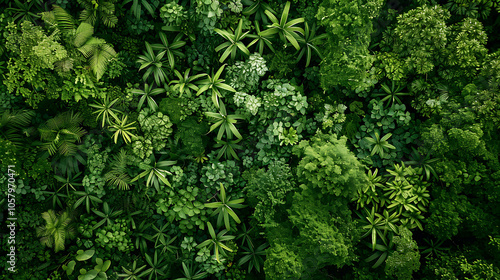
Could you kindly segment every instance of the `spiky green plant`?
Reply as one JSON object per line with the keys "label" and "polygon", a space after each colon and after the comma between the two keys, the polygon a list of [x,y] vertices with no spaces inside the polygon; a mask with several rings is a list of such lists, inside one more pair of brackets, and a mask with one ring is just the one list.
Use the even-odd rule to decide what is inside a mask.
{"label": "spiky green plant", "polygon": [[102,118],[102,127],[104,127],[105,123],[110,124],[110,117],[113,117],[114,120],[117,121],[119,120],[117,116],[119,113],[124,114],[120,110],[112,108],[114,104],[118,101],[118,98],[113,100],[114,101],[110,101],[109,96],[106,96],[101,102],[93,104],[88,105],[96,109],[93,113],[94,114],[98,114],[96,118],[97,121],[100,118]]}
{"label": "spiky green plant", "polygon": [[236,214],[233,209],[241,209],[247,206],[242,205],[245,199],[241,199],[229,200],[232,198],[226,196],[226,192],[223,184],[220,182],[220,193],[218,196],[220,201],[218,202],[206,203],[203,205],[207,208],[213,208],[217,209],[213,212],[212,216],[218,215],[217,226],[222,226],[222,220],[224,220],[225,227],[229,232],[230,228],[230,223],[229,216],[231,216],[236,223],[241,223],[240,219]]}
{"label": "spiky green plant", "polygon": [[267,26],[270,28],[259,33],[262,36],[268,36],[278,34],[282,42],[286,44],[288,42],[292,45],[298,50],[300,49],[298,42],[299,38],[300,40],[299,34],[303,35],[305,31],[301,28],[294,25],[304,22],[304,18],[299,18],[288,21],[288,17],[290,8],[290,2],[287,2],[281,16],[279,21],[274,14],[270,11],[266,9],[265,13],[269,18],[272,22],[272,25]]}
{"label": "spiky green plant", "polygon": [[238,119],[245,119],[244,115],[228,115],[225,106],[223,102],[220,102],[220,113],[209,112],[205,112],[206,116],[213,119],[214,124],[210,128],[209,133],[213,131],[218,128],[219,128],[217,136],[217,140],[222,140],[222,136],[223,136],[225,131],[227,139],[232,139],[233,133],[238,139],[242,139],[241,135],[238,131],[234,124],[236,123]]}
{"label": "spiky green plant", "polygon": [[231,240],[235,238],[234,236],[226,235],[227,231],[226,229],[225,229],[221,231],[216,235],[213,227],[211,223],[207,221],[208,231],[209,229],[210,238],[197,245],[196,248],[199,249],[206,247],[208,247],[208,249],[214,248],[214,253],[216,257],[216,261],[220,263],[219,252],[223,254],[224,255],[226,255],[225,250],[230,251],[228,252],[233,252],[233,250],[225,245],[223,242]]}
{"label": "spiky green plant", "polygon": [[389,149],[396,149],[396,147],[392,145],[387,141],[392,135],[390,132],[382,137],[379,136],[378,132],[374,132],[374,137],[367,137],[363,138],[373,147],[371,154],[373,156],[374,154],[378,154],[382,157],[384,157],[384,152]]}
{"label": "spiky green plant", "polygon": [[137,95],[141,96],[138,106],[138,111],[141,109],[145,101],[147,101],[147,103],[152,112],[156,112],[157,108],[158,110],[158,105],[156,101],[154,100],[153,96],[166,92],[164,88],[153,88],[153,86],[150,86],[146,83],[143,90],[141,89],[133,89],[132,92],[133,93]]}
{"label": "spiky green plant", "polygon": [[243,23],[243,19],[240,19],[239,23],[234,33],[216,28],[213,30],[221,36],[225,38],[227,41],[221,44],[215,48],[215,51],[218,52],[225,48],[226,49],[223,53],[219,61],[222,63],[226,60],[229,55],[231,55],[231,60],[235,60],[238,49],[249,57],[250,53],[248,49],[242,41],[248,35],[249,31],[243,33],[242,30]]}
{"label": "spiky green plant", "polygon": [[112,122],[110,126],[110,131],[115,132],[112,137],[113,141],[114,140],[115,145],[119,139],[117,138],[121,135],[123,139],[126,144],[131,143],[132,139],[136,137],[137,136],[129,131],[134,130],[138,129],[134,126],[131,126],[135,123],[135,121],[131,123],[127,123],[128,116],[124,115],[121,120],[119,120],[115,123],[116,122]]}
{"label": "spiky green plant", "polygon": [[169,63],[171,69],[173,69],[175,65],[175,58],[176,56],[182,58],[186,57],[185,56],[179,49],[185,45],[187,41],[182,41],[183,34],[181,33],[180,33],[175,37],[171,43],[169,42],[167,37],[165,33],[161,32],[159,34],[162,44],[153,44],[150,46],[154,49],[156,49],[166,53],[167,55],[167,59]]}
{"label": "spiky green plant", "polygon": [[220,90],[226,90],[232,92],[236,92],[236,90],[227,84],[224,83],[225,80],[220,78],[225,67],[223,64],[214,75],[212,68],[212,75],[207,75],[207,78],[199,82],[200,86],[198,91],[197,96],[206,91],[210,91],[212,96],[212,100],[216,107],[219,107],[219,98],[221,97]]}
{"label": "spiky green plant", "polygon": [[157,55],[154,51],[151,45],[147,42],[145,42],[146,50],[143,54],[138,56],[137,64],[138,63],[140,64],[139,71],[146,69],[146,71],[143,76],[143,80],[147,81],[151,74],[153,74],[154,80],[157,86],[161,86],[168,81],[167,74],[165,71],[164,65],[168,63],[167,62],[164,57],[167,53],[166,51],[160,52]]}
{"label": "spiky green plant", "polygon": [[306,21],[304,32],[304,36],[298,39],[299,43],[302,45],[302,49],[301,49],[297,59],[297,62],[301,60],[304,55],[306,55],[306,67],[308,67],[310,63],[313,51],[323,60],[323,56],[319,48],[315,44],[328,37],[326,33],[316,36],[316,27],[314,23],[311,29]]}

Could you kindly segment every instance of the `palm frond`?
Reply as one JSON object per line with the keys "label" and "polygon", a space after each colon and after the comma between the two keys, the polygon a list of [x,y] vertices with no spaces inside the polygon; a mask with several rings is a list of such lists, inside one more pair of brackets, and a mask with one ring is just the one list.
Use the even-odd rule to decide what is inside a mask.
{"label": "palm frond", "polygon": [[76,24],[74,18],[65,10],[59,6],[57,5],[53,5],[53,10],[54,18],[56,22],[58,27],[64,32],[69,32],[75,29],[76,29]]}
{"label": "palm frond", "polygon": [[118,18],[114,15],[115,11],[115,7],[113,3],[109,2],[105,2],[100,6],[101,8],[101,18],[104,24],[105,25],[109,27],[115,27],[118,21]]}
{"label": "palm frond", "polygon": [[95,25],[95,23],[97,19],[96,13],[94,13],[89,9],[85,8],[81,13],[79,18],[81,22],[87,23],[88,24]]}
{"label": "palm frond", "polygon": [[84,23],[81,23],[76,31],[75,37],[73,41],[74,46],[78,48],[82,46],[91,38],[94,33],[94,28],[91,24],[83,22]]}
{"label": "palm frond", "polygon": [[112,58],[116,56],[116,53],[114,49],[102,39],[96,38],[90,38],[85,44],[78,49],[84,56],[90,60],[90,65],[98,81],[101,78],[105,71],[107,65]]}
{"label": "palm frond", "polygon": [[105,71],[108,63],[116,56],[116,52],[115,51],[110,45],[106,44],[100,44],[96,49],[96,51],[91,58],[90,61],[91,68],[92,68],[97,79],[98,80],[101,78]]}

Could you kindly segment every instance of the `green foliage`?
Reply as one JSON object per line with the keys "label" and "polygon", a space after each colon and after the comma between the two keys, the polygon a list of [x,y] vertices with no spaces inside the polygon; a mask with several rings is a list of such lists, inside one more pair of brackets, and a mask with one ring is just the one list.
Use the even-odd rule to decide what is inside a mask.
{"label": "green foliage", "polygon": [[262,86],[266,91],[261,92],[263,106],[259,115],[259,119],[273,119],[277,117],[284,117],[288,115],[296,116],[298,113],[305,115],[308,107],[307,98],[306,96],[302,95],[301,88],[293,85],[289,81],[283,80],[268,80],[263,82]]}
{"label": "green foliage", "polygon": [[387,257],[385,270],[388,275],[393,275],[400,279],[411,279],[413,272],[418,270],[420,266],[419,260],[420,256],[416,242],[412,240],[412,235],[411,231],[407,229],[402,227],[399,231],[400,235],[393,238],[393,241],[396,246],[395,251],[391,255]]}
{"label": "green foliage", "polygon": [[264,262],[261,256],[265,256],[266,254],[265,250],[268,245],[269,244],[265,243],[263,244],[262,244],[256,248],[255,249],[252,245],[248,248],[243,247],[246,251],[242,253],[246,256],[243,256],[238,262],[238,266],[242,266],[246,263],[248,262],[248,273],[250,273],[254,267],[259,273],[260,271],[260,267],[263,267]]}
{"label": "green foliage", "polygon": [[277,161],[269,164],[268,170],[262,169],[252,170],[248,170],[243,173],[243,177],[247,182],[245,189],[248,203],[255,209],[253,215],[260,224],[267,225],[272,225],[276,226],[283,214],[283,209],[281,209],[287,202],[286,198],[288,193],[292,192],[296,187],[292,175],[290,167],[282,161]]}
{"label": "green foliage", "polygon": [[274,246],[270,247],[267,254],[268,256],[264,265],[264,269],[266,276],[270,279],[299,279],[302,271],[304,269],[300,260],[296,253],[285,245],[279,244],[279,243]]}
{"label": "green foliage", "polygon": [[157,280],[159,276],[165,277],[167,272],[168,264],[166,261],[165,256],[161,255],[158,258],[158,251],[156,250],[155,249],[153,257],[146,253],[145,255],[146,261],[149,267],[148,269],[143,272],[144,273],[140,274],[141,277],[148,276],[149,276],[148,279],[153,279]]}
{"label": "green foliage", "polygon": [[234,236],[229,235],[225,235],[227,232],[227,230],[223,230],[216,234],[212,225],[210,222],[207,222],[207,227],[209,231],[210,238],[204,241],[196,246],[197,249],[201,249],[206,247],[209,249],[214,248],[214,254],[218,263],[220,263],[219,251],[222,255],[227,256],[226,251],[233,252],[233,250],[225,245],[223,242],[228,241],[234,239]]}
{"label": "green foliage", "polygon": [[224,82],[225,80],[220,78],[223,71],[226,65],[222,65],[217,71],[214,76],[213,69],[212,70],[212,75],[207,75],[207,78],[199,82],[200,87],[197,93],[197,96],[206,91],[209,91],[211,94],[213,103],[217,107],[219,107],[219,99],[221,96],[220,90],[223,90],[232,92],[236,92],[236,90]]}
{"label": "green foliage", "polygon": [[271,7],[269,4],[264,2],[260,0],[256,0],[258,1],[253,2],[250,6],[245,8],[242,12],[243,15],[248,16],[255,14],[255,21],[261,21],[261,20],[265,23],[269,23],[267,15],[264,11],[269,11],[274,14],[276,14],[276,13]]}
{"label": "green foliage", "polygon": [[105,179],[107,183],[113,187],[117,187],[121,190],[128,190],[130,187],[131,179],[127,172],[128,156],[126,151],[122,149],[119,153],[114,155],[113,159],[110,164],[111,168],[105,173],[103,178]]}
{"label": "green foliage", "polygon": [[[347,139],[344,137],[337,138],[337,135],[318,134],[309,141],[303,140],[298,145],[293,148],[293,153],[301,158],[297,170],[298,179],[303,182],[319,188],[323,194],[329,194],[348,198],[353,198],[357,192],[357,190],[362,185],[367,183],[367,179],[363,171],[363,166],[358,161],[356,157],[350,152],[346,146]],[[331,176],[331,174],[336,174],[336,176]]]}
{"label": "green foliage", "polygon": [[134,280],[141,279],[139,278],[142,271],[146,266],[146,265],[140,266],[142,267],[137,268],[137,263],[138,262],[134,261],[131,269],[128,269],[122,266],[124,273],[118,274],[119,277],[123,277],[126,280]]}
{"label": "green foliage", "polygon": [[202,193],[198,187],[189,186],[185,187],[178,186],[174,183],[177,188],[173,190],[166,191],[156,203],[158,213],[164,215],[170,223],[177,222],[181,232],[186,233],[192,233],[195,229],[196,226],[201,229],[205,229],[205,224],[208,220],[208,214],[203,203],[202,197],[203,197]]}
{"label": "green foliage", "polygon": [[[102,39],[93,37],[91,37],[77,49],[89,60],[89,64],[97,80],[98,80],[104,75],[107,65],[116,55],[116,53],[114,49]],[[78,31],[82,26],[81,24],[77,30]]]}
{"label": "green foliage", "polygon": [[199,155],[204,153],[206,145],[206,136],[205,136],[209,129],[208,125],[204,122],[199,123],[194,117],[189,117],[184,121],[177,125],[178,129],[175,138],[180,140],[182,144],[182,152],[195,157]]}
{"label": "green foliage", "polygon": [[323,2],[320,6],[316,17],[319,21],[321,25],[326,27],[328,37],[327,46],[329,46],[325,51],[325,58],[321,65],[321,85],[324,90],[337,85],[343,86],[353,90],[364,90],[368,88],[376,82],[368,73],[375,58],[369,52],[368,48],[371,40],[370,35],[373,30],[372,20],[378,16],[383,1],[379,0],[358,0],[354,1],[342,0],[329,0]]}
{"label": "green foliage", "polygon": [[139,168],[143,170],[140,174],[133,178],[131,182],[134,182],[138,180],[147,176],[146,187],[148,188],[154,186],[157,191],[160,192],[160,182],[167,186],[171,187],[170,182],[166,178],[166,174],[171,175],[171,173],[165,169],[168,166],[174,165],[177,162],[173,161],[156,161],[155,156],[151,155],[149,159],[143,162],[139,163]]}
{"label": "green foliage", "polygon": [[264,55],[265,59],[269,62],[268,65],[270,72],[273,72],[274,74],[272,78],[280,79],[289,78],[294,71],[296,63],[296,55],[284,48],[280,47],[276,48],[273,54]]}
{"label": "green foliage", "polygon": [[176,3],[176,1],[173,1],[166,4],[160,8],[160,18],[162,18],[165,24],[172,25],[178,26],[181,25],[183,21],[187,19],[187,11],[184,10],[184,7]]}
{"label": "green foliage", "polygon": [[303,251],[298,251],[303,263],[304,267],[312,267],[318,269],[326,265],[335,265],[340,267],[352,261],[354,256],[353,251],[353,246],[357,238],[353,223],[349,216],[350,212],[347,208],[345,203],[329,195],[322,195],[314,189],[301,185],[302,192],[294,193],[292,206],[288,211],[290,220],[300,233],[300,240],[297,245],[306,249]]}
{"label": "green foliage", "polygon": [[121,119],[111,123],[110,126],[109,130],[113,132],[115,132],[112,137],[113,140],[116,145],[118,138],[121,135],[125,143],[127,144],[137,137],[129,131],[138,129],[134,126],[132,126],[135,122],[135,121],[131,123],[127,123],[127,120],[128,116],[124,115],[123,114],[122,119]]}
{"label": "green foliage", "polygon": [[175,69],[174,74],[180,79],[178,80],[174,80],[170,81],[169,85],[174,84],[174,86],[170,87],[171,90],[179,93],[179,97],[183,97],[182,96],[186,91],[187,96],[192,97],[191,90],[198,92],[199,88],[194,82],[196,80],[200,78],[205,76],[207,74],[198,74],[190,77],[189,74],[192,68],[188,68],[185,72],[183,76],[181,73]]}
{"label": "green foliage", "polygon": [[0,128],[2,129],[0,133],[1,138],[5,141],[9,141],[13,146],[15,148],[20,148],[23,142],[24,138],[21,133],[24,132],[28,136],[30,131],[25,128],[31,123],[31,119],[35,116],[34,111],[26,110],[12,111],[8,110],[3,111],[0,120]]}
{"label": "green foliage", "polygon": [[219,228],[222,224],[222,220],[224,219],[224,225],[229,232],[231,230],[229,216],[231,216],[236,223],[241,223],[241,221],[232,208],[240,209],[246,207],[240,203],[244,203],[244,199],[229,200],[232,197],[226,197],[226,192],[223,184],[221,182],[220,187],[220,192],[219,196],[220,202],[205,203],[204,207],[211,208],[215,208],[217,209],[212,213],[212,217],[218,214],[217,225]]}
{"label": "green foliage", "polygon": [[128,3],[132,2],[131,9],[132,10],[130,10],[135,17],[135,18],[139,19],[141,15],[143,13],[143,8],[152,15],[154,15],[155,10],[157,6],[157,3],[156,5],[152,5],[149,0],[125,0],[123,4],[124,5]]}
{"label": "green foliage", "polygon": [[423,251],[420,253],[425,254],[427,254],[426,258],[432,257],[435,256],[437,257],[444,254],[444,250],[445,252],[451,248],[443,248],[441,247],[445,240],[440,240],[439,238],[436,242],[432,239],[428,240],[429,239],[424,239],[427,245],[418,248]]}
{"label": "green foliage", "polygon": [[[410,150],[408,144],[414,143],[419,136],[414,125],[411,125],[412,118],[405,105],[396,104],[385,109],[383,101],[372,99],[368,106],[370,113],[363,118],[364,124],[360,126],[358,132],[355,133],[354,138],[358,140],[351,139],[358,151],[357,157],[365,160],[376,167],[382,167],[382,165],[391,164],[397,159],[410,154]],[[380,149],[375,150],[371,148],[381,140],[380,136],[385,137],[390,134],[391,140],[385,139],[387,143],[394,147],[387,146],[386,149],[390,149],[388,153],[384,153],[379,156],[374,154],[380,152]],[[371,157],[367,161],[369,154],[372,153]],[[375,133],[379,135],[378,139]]]}
{"label": "green foliage", "polygon": [[[167,74],[163,65],[166,64],[166,60],[164,58],[165,54],[167,54],[167,51],[163,51],[156,54],[155,53],[152,46],[147,42],[145,42],[146,50],[143,55],[138,56],[137,63],[141,64],[139,68],[139,71],[146,69],[146,71],[143,76],[143,79],[146,83],[148,79],[153,73],[154,81],[157,86],[161,86],[168,81]],[[172,62],[173,64],[173,57]]]}
{"label": "green foliage", "polygon": [[133,250],[133,246],[132,242],[129,231],[130,232],[125,220],[116,220],[116,223],[107,225],[101,229],[96,231],[96,243],[101,247],[113,254],[117,252],[115,251],[117,250],[123,253],[127,253]]}
{"label": "green foliage", "polygon": [[154,88],[153,86],[149,86],[146,82],[146,84],[144,84],[144,90],[140,89],[132,89],[132,93],[139,95],[141,97],[138,104],[138,109],[139,111],[146,100],[150,110],[153,112],[157,111],[158,107],[157,103],[156,102],[153,97],[154,96],[165,92],[165,89],[161,88]]}
{"label": "green foliage", "polygon": [[97,121],[102,115],[102,122],[101,126],[104,127],[105,123],[110,125],[110,117],[113,117],[114,120],[117,121],[119,120],[117,116],[120,113],[124,114],[120,110],[112,108],[114,104],[118,101],[118,99],[114,99],[114,100],[110,102],[109,98],[107,95],[102,101],[101,103],[93,104],[88,105],[96,109],[98,109],[93,112],[93,114],[98,114],[96,118]]}
{"label": "green foliage", "polygon": [[191,99],[185,98],[180,98],[170,97],[162,99],[159,105],[159,111],[168,116],[172,123],[178,125],[182,122],[186,120],[189,116],[196,112],[198,108],[198,104]]}
{"label": "green foliage", "polygon": [[200,0],[196,0],[195,10],[198,15],[200,19],[198,26],[201,30],[202,34],[213,33],[218,19],[222,16],[223,11],[221,5],[219,1]]}
{"label": "green foliage", "polygon": [[217,140],[222,140],[222,136],[223,136],[225,132],[226,139],[232,139],[233,135],[240,139],[242,139],[241,135],[236,128],[235,124],[238,119],[245,119],[245,117],[241,115],[228,115],[225,106],[221,101],[220,106],[220,113],[209,112],[205,112],[206,116],[211,118],[214,123],[210,128],[209,133],[213,131],[219,127],[219,130],[217,136]]}
{"label": "green foliage", "polygon": [[300,49],[298,42],[299,34],[303,35],[305,31],[301,28],[294,25],[304,22],[304,18],[299,18],[288,21],[288,17],[290,8],[290,2],[287,2],[281,16],[279,21],[274,14],[270,10],[266,10],[265,13],[268,16],[272,23],[267,30],[260,32],[259,35],[264,37],[272,35],[278,34],[282,42],[285,44],[288,42],[292,45],[298,50]]}
{"label": "green foliage", "polygon": [[191,266],[187,266],[183,261],[182,263],[184,278],[176,278],[176,280],[189,280],[202,279],[207,275],[207,271],[203,272],[200,270],[195,270],[191,264]]}
{"label": "green foliage", "polygon": [[258,53],[253,54],[244,62],[237,61],[234,65],[228,67],[226,77],[228,81],[229,86],[233,87],[237,91],[241,93],[247,93],[254,92],[257,88],[259,83],[260,77],[264,76],[268,69],[266,66],[266,62]]}
{"label": "green foliage", "polygon": [[493,264],[481,258],[481,255],[468,248],[460,252],[461,251],[453,251],[438,258],[432,258],[428,269],[430,272],[431,277],[437,277],[443,279],[496,279],[499,275],[499,268]]}
{"label": "green foliage", "polygon": [[172,126],[173,125],[168,116],[160,112],[155,112],[148,109],[143,109],[139,114],[138,119],[141,129],[144,134],[144,139],[151,141],[153,146],[156,151],[161,151],[166,145],[166,141],[173,131]]}
{"label": "green foliage", "polygon": [[161,32],[159,34],[162,44],[154,44],[150,46],[154,49],[157,49],[161,51],[163,51],[159,54],[160,56],[163,52],[167,54],[167,58],[171,69],[173,69],[175,65],[175,57],[184,58],[185,56],[184,55],[179,49],[185,45],[186,45],[186,41],[181,41],[183,35],[184,34],[180,33],[175,37],[171,43],[169,42],[167,37],[165,33]]}
{"label": "green foliage", "polygon": [[315,44],[320,42],[324,39],[327,38],[327,34],[324,33],[317,36],[315,36],[317,30],[314,24],[310,30],[308,23],[306,21],[305,25],[304,34],[303,38],[299,38],[298,42],[303,45],[297,59],[297,62],[300,61],[303,56],[306,55],[306,68],[310,64],[313,51],[318,55],[321,60],[324,58],[321,52]]}
{"label": "green foliage", "polygon": [[95,26],[96,24],[98,14],[100,19],[107,27],[115,27],[118,22],[118,18],[114,15],[115,11],[114,1],[98,0],[90,1],[92,0],[78,0],[79,4],[83,6],[84,10],[80,13],[80,21],[88,23]]}
{"label": "green foliage", "polygon": [[[201,176],[200,180],[205,187],[205,192],[211,196],[217,192],[220,187],[220,183],[223,183],[229,190],[233,190],[229,187],[236,186],[240,186],[243,184],[242,179],[240,176],[240,168],[235,161],[229,160],[221,162],[217,162],[212,160],[209,164],[204,165],[201,170]],[[237,193],[236,193],[237,196],[243,196]],[[238,187],[234,189],[240,191]]]}
{"label": "green foliage", "polygon": [[371,154],[372,155],[376,154],[380,154],[382,158],[384,155],[384,150],[389,149],[396,149],[393,145],[389,144],[387,140],[393,135],[391,133],[384,135],[381,139],[378,134],[379,133],[375,132],[375,137],[368,137],[364,139],[369,143],[374,146],[373,147]]}
{"label": "green foliage", "polygon": [[384,90],[385,94],[384,93],[378,94],[373,95],[383,97],[381,100],[382,102],[387,101],[387,106],[388,108],[390,103],[390,107],[393,107],[395,103],[396,100],[399,105],[403,104],[399,96],[402,96],[409,95],[409,93],[406,93],[400,92],[404,87],[400,85],[399,84],[396,88],[396,84],[393,80],[390,88],[386,83],[382,84],[382,89]]}
{"label": "green foliage", "polygon": [[458,15],[464,16],[475,19],[479,17],[484,19],[488,17],[491,12],[493,7],[496,7],[497,12],[500,8],[500,2],[497,0],[486,1],[484,0],[449,0],[444,7],[448,9],[452,12]]}
{"label": "green foliage", "polygon": [[55,117],[49,120],[38,129],[40,133],[41,140],[44,142],[41,147],[49,152],[50,155],[55,155],[56,153],[60,155],[67,156],[73,155],[77,152],[78,148],[77,144],[86,133],[84,129],[79,126],[83,120],[79,112],[75,113],[70,111],[59,114]]}
{"label": "green foliage", "polygon": [[[500,1],[472,0],[431,1],[329,0],[262,1],[258,0],[95,0],[16,1],[0,0],[5,9],[0,15],[0,72],[3,76],[0,97],[0,191],[16,197],[16,274],[0,275],[0,279],[225,279],[229,280],[256,279],[498,279],[499,273],[500,161],[500,105],[500,65],[496,16]],[[74,231],[72,222],[78,230],[76,241],[61,257],[52,258],[50,244],[59,255]],[[0,198],[1,207],[11,208],[13,196]],[[0,267],[9,268],[8,257],[0,256]],[[81,216],[71,220],[70,211]],[[427,258],[420,265],[420,253]]]}
{"label": "green foliage", "polygon": [[56,253],[60,251],[65,249],[65,244],[66,240],[70,239],[75,236],[75,230],[71,224],[72,218],[68,212],[63,212],[58,215],[53,210],[49,210],[46,212],[42,213],[42,218],[45,220],[46,224],[37,228],[36,231],[38,237],[41,237],[40,241],[44,245],[50,248],[53,247]]}
{"label": "green foliage", "polygon": [[87,213],[90,213],[90,206],[95,207],[96,203],[102,203],[103,201],[99,198],[91,194],[89,190],[88,191],[86,187],[85,191],[76,191],[72,193],[80,197],[74,202],[72,209],[73,207],[73,211],[85,202],[85,205]]}
{"label": "green foliage", "polygon": [[432,7],[428,6],[421,6],[407,12],[398,16],[397,23],[393,34],[384,38],[384,44],[391,46],[394,52],[405,59],[406,72],[415,72],[418,74],[426,74],[433,70],[438,62],[437,59],[440,55],[441,51],[446,47],[447,40],[449,36],[449,29],[446,25],[446,20],[450,17],[450,13],[438,5]]}
{"label": "green foliage", "polygon": [[[450,80],[458,79],[469,80],[469,81],[476,76],[477,70],[480,66],[485,58],[488,51],[486,47],[487,37],[486,33],[483,29],[483,25],[477,20],[468,18],[451,26],[450,31],[449,42],[446,48],[449,53],[447,63],[454,71],[448,71],[444,72],[443,78]],[[456,81],[453,83],[463,86],[467,83],[464,82],[460,83]]]}
{"label": "green foliage", "polygon": [[230,42],[225,42],[216,47],[214,51],[218,52],[225,48],[226,49],[219,60],[219,62],[223,63],[231,53],[231,60],[235,59],[238,49],[247,55],[250,55],[250,53],[246,46],[241,42],[247,35],[249,31],[242,33],[242,29],[243,19],[240,19],[237,27],[233,35],[233,33],[226,30],[223,30],[216,28],[213,30]]}
{"label": "green foliage", "polygon": [[[77,266],[82,266],[84,261],[91,259],[95,260],[96,264],[93,269],[88,268],[90,267],[80,269],[78,279],[97,279],[95,280],[102,279],[107,279],[107,275],[106,271],[110,268],[111,264],[110,260],[103,261],[101,258],[92,258],[95,253],[94,249],[90,250],[82,251],[84,250],[78,250],[74,260],[72,260],[65,265],[62,266],[63,270],[65,270],[68,276],[72,275],[75,270]],[[75,260],[79,262],[79,263],[76,263]]]}
{"label": "green foliage", "polygon": [[54,63],[67,57],[67,52],[58,41],[59,37],[55,33],[48,37],[41,27],[36,27],[31,23],[26,21],[21,24],[20,28],[11,23],[7,28],[9,32],[7,36],[5,46],[12,54],[12,58],[8,63],[8,68],[9,72],[6,76],[4,83],[7,87],[8,92],[23,96],[31,107],[36,108],[39,102],[46,98],[49,99],[55,99],[59,97],[55,84],[57,83],[55,76],[50,74],[50,70],[54,69]]}
{"label": "green foliage", "polygon": [[94,230],[100,227],[106,223],[106,227],[108,227],[113,224],[113,218],[115,218],[124,212],[123,211],[123,210],[114,211],[114,210],[110,208],[106,201],[105,203],[104,201],[103,208],[103,212],[93,209],[92,210],[98,217],[102,218],[102,220],[96,223],[93,227]]}
{"label": "green foliage", "polygon": [[[274,49],[270,40],[272,38],[269,36],[265,36],[261,35],[261,32],[260,27],[258,21],[255,21],[254,25],[256,33],[257,34],[248,34],[249,39],[250,38],[255,39],[247,45],[248,48],[257,43],[256,48],[257,50],[258,48],[258,53],[263,56],[264,51],[264,47],[267,46],[274,54]],[[256,2],[255,3],[261,2],[260,0]]]}

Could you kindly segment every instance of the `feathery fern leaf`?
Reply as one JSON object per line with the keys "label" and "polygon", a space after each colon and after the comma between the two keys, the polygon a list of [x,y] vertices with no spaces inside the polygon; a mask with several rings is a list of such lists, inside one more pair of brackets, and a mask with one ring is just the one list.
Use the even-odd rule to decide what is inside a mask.
{"label": "feathery fern leaf", "polygon": [[26,132],[26,127],[30,124],[31,120],[35,115],[34,111],[25,110],[13,111],[5,110],[0,117],[0,137],[10,141],[16,146],[20,146],[25,138],[25,136],[23,136],[23,132]]}
{"label": "feathery fern leaf", "polygon": [[79,113],[70,112],[62,113],[49,120],[43,125],[39,129],[41,140],[46,142],[40,146],[44,149],[48,150],[50,155],[58,154],[66,156],[73,155],[78,151],[78,147],[75,143],[80,141],[82,136],[86,134],[85,130],[79,126],[83,119]]}
{"label": "feathery fern leaf", "polygon": [[121,190],[129,190],[129,184],[131,183],[131,179],[127,172],[126,168],[128,159],[126,151],[123,149],[116,155],[115,155],[113,160],[111,164],[111,170],[104,175],[104,179],[108,182],[109,185],[116,187]]}
{"label": "feathery fern leaf", "polygon": [[60,29],[64,32],[71,32],[72,30],[76,29],[76,23],[73,17],[65,10],[59,6],[57,5],[53,5],[53,15],[59,29]]}
{"label": "feathery fern leaf", "polygon": [[78,0],[79,3],[83,5],[84,9],[80,15],[80,21],[88,23],[92,25],[95,25],[97,21],[98,15],[103,22],[106,27],[115,27],[119,19],[114,15],[115,11],[115,5],[111,2],[100,0],[95,1],[85,0]]}
{"label": "feathery fern leaf", "polygon": [[101,78],[105,71],[107,65],[112,58],[116,56],[116,52],[105,40],[98,38],[92,37],[83,45],[77,49],[87,58],[89,58],[90,66],[98,81]]}

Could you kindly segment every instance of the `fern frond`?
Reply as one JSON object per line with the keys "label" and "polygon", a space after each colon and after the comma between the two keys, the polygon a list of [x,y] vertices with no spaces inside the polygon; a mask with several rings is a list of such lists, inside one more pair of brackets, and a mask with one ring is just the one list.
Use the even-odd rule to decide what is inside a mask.
{"label": "fern frond", "polygon": [[8,126],[9,127],[15,127],[17,128],[29,125],[31,121],[31,120],[35,115],[34,111],[27,110],[11,111],[7,110],[2,113],[2,115],[0,119],[0,127]]}
{"label": "fern frond", "polygon": [[113,3],[109,2],[105,2],[100,6],[101,10],[101,18],[103,21],[104,25],[108,26],[109,27],[115,27],[118,22],[118,18],[114,15],[115,11],[115,7]]}
{"label": "fern frond", "polygon": [[54,65],[57,71],[62,72],[66,72],[70,71],[73,67],[73,59],[69,58],[68,58],[58,61],[55,62]]}
{"label": "fern frond", "polygon": [[65,10],[59,6],[57,5],[53,5],[53,12],[55,20],[56,21],[59,28],[64,32],[69,32],[75,29],[76,28],[75,21],[71,15]]}
{"label": "fern frond", "polygon": [[111,170],[105,174],[104,178],[109,184],[114,186],[121,190],[129,190],[129,184],[131,183],[131,179],[127,172],[126,165],[127,167],[127,154],[125,150],[121,149],[119,153],[115,155],[111,164]]}
{"label": "fern frond", "polygon": [[107,65],[112,58],[116,56],[116,53],[114,49],[102,39],[96,38],[91,38],[87,43],[78,49],[83,53],[85,57],[90,58],[90,65],[98,81],[101,78],[105,71]]}

